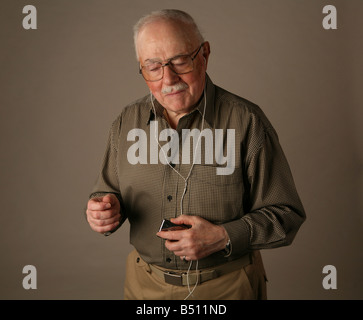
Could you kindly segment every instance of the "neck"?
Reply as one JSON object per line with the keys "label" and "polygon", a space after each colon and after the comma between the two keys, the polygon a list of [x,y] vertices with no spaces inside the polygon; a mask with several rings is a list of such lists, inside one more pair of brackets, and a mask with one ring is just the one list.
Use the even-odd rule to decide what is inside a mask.
{"label": "neck", "polygon": [[165,108],[164,111],[164,115],[166,119],[171,127],[171,128],[176,129],[180,118],[181,118],[188,113],[178,113],[171,111],[167,111]]}
{"label": "neck", "polygon": [[194,109],[202,100],[205,95],[205,92],[203,91],[200,98],[196,104],[189,108],[187,112],[185,112],[185,110],[181,112],[176,112],[171,110],[167,110],[164,106],[164,110],[163,113],[170,126],[174,129],[176,129],[180,118],[181,118],[186,115]]}

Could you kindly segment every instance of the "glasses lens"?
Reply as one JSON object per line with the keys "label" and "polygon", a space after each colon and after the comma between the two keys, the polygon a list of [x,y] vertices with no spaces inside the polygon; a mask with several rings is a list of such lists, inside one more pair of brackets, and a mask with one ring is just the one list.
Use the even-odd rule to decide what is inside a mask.
{"label": "glasses lens", "polygon": [[188,73],[189,72],[193,70],[193,62],[190,56],[180,56],[175,58],[170,61],[170,65],[175,73],[180,74]]}
{"label": "glasses lens", "polygon": [[163,68],[168,66],[174,73],[179,74],[185,74],[191,72],[193,69],[193,60],[190,56],[184,55],[186,56],[179,56],[174,58],[170,60],[167,64],[163,65],[159,62],[155,62],[144,66],[140,69],[145,80],[150,81],[157,81],[162,79],[164,74]]}
{"label": "glasses lens", "polygon": [[163,75],[162,64],[160,63],[153,63],[142,67],[142,73],[145,79],[150,81],[154,81],[159,80],[161,79]]}

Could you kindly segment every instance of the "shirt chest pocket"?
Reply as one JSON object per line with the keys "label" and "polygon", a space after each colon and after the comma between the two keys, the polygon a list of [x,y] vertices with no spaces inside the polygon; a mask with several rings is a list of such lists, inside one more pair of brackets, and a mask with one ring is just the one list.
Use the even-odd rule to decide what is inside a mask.
{"label": "shirt chest pocket", "polygon": [[242,216],[243,196],[244,189],[241,168],[235,168],[234,172],[229,175],[217,175],[217,166],[199,165],[195,165],[189,180],[188,187],[188,214],[200,216],[203,218],[216,224],[220,224],[229,221],[237,219]]}

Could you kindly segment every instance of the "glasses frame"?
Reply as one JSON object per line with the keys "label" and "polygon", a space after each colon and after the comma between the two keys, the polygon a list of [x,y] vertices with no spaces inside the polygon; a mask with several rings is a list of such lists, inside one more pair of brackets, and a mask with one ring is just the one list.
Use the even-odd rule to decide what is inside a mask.
{"label": "glasses frame", "polygon": [[[205,42],[202,42],[200,46],[191,53],[190,54],[180,55],[168,59],[166,63],[161,63],[162,73],[162,75],[160,79],[154,80],[147,80],[144,75],[142,71],[142,69],[146,66],[142,66],[140,63],[139,69],[139,73],[143,76],[144,80],[150,82],[154,82],[162,80],[164,76],[164,67],[169,66],[171,71],[178,75],[185,74],[192,72],[194,69],[194,61],[201,49]],[[180,57],[190,57],[192,61],[192,68],[190,71],[179,73],[177,72],[173,69],[172,60]],[[196,52],[195,54],[193,53]]]}

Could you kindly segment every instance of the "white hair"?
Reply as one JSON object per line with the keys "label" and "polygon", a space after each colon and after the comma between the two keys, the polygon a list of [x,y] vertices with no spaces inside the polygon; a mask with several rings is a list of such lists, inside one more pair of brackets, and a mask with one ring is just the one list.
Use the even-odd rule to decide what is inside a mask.
{"label": "white hair", "polygon": [[155,11],[142,17],[133,27],[134,35],[134,43],[136,54],[138,60],[137,43],[137,38],[139,33],[146,25],[156,21],[164,20],[165,21],[169,21],[180,22],[185,24],[191,27],[192,32],[193,32],[195,37],[200,43],[204,42],[204,38],[201,33],[196,23],[192,17],[187,13],[183,11],[175,9],[162,9],[164,10]]}

